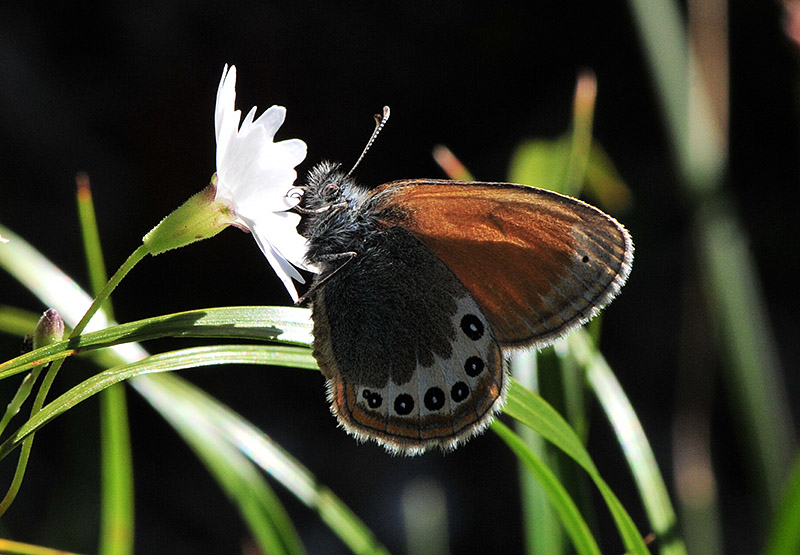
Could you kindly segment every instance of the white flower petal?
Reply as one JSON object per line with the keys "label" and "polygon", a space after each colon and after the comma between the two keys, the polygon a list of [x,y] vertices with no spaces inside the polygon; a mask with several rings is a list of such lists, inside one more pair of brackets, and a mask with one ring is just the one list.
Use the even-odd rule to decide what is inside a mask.
{"label": "white flower petal", "polygon": [[297,177],[295,167],[306,157],[307,147],[303,141],[296,139],[273,142],[275,135],[285,120],[286,108],[273,105],[257,118],[255,106],[249,111],[240,125],[241,112],[235,109],[235,90],[236,68],[225,66],[218,90],[215,114],[215,130],[217,142],[217,187],[216,200],[225,203],[234,213],[237,221],[250,229],[263,253],[286,287],[293,299],[298,300],[292,280],[305,282],[295,266],[316,271],[305,264],[306,240],[297,233],[296,227],[300,220],[299,214],[285,212],[299,203],[299,198],[287,196]]}
{"label": "white flower petal", "polygon": [[285,121],[286,111],[285,107],[273,105],[268,109],[255,121],[255,125],[261,125],[267,132],[269,140],[273,140],[277,131]]}
{"label": "white flower petal", "polygon": [[292,279],[304,284],[304,279],[290,263],[274,250],[271,244],[262,242],[257,239],[257,244],[273,269],[283,283],[294,302],[298,302],[299,296],[295,286]]}
{"label": "white flower petal", "polygon": [[234,66],[229,69],[228,65],[226,64],[223,71],[219,87],[217,92],[215,112],[215,132],[218,139],[219,138],[225,111],[234,109],[235,93],[236,67]]}

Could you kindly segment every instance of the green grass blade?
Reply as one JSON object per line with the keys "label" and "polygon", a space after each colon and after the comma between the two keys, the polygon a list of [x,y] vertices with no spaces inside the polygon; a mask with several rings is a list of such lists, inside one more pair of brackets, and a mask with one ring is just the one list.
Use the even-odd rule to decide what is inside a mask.
{"label": "green grass blade", "polygon": [[228,408],[174,374],[145,375],[132,381],[131,385],[136,388],[172,423],[184,416],[173,411],[174,405],[169,398],[155,394],[159,389],[180,387],[183,393],[182,402],[192,401],[200,407],[194,417],[204,421],[202,426],[213,428],[268,473],[307,506],[317,511],[321,518],[354,553],[386,553],[385,548],[378,543],[372,534],[364,525],[331,491],[319,484],[311,473],[261,431]]}
{"label": "green grass blade", "polygon": [[0,552],[4,555],[77,555],[72,552],[26,543],[0,538]]}
{"label": "green grass blade", "polygon": [[492,428],[506,443],[535,478],[539,485],[546,494],[551,506],[558,515],[561,523],[572,541],[576,551],[580,554],[597,554],[601,552],[588,526],[582,517],[577,507],[567,491],[547,465],[534,453],[522,438],[514,433],[500,421],[495,421]]}
{"label": "green grass blade", "polygon": [[134,489],[133,466],[126,395],[126,391],[121,383],[111,387],[100,393],[100,403],[101,481],[101,531],[98,551],[102,554],[123,555],[133,553],[134,535]]}
{"label": "green grass blade", "polygon": [[199,347],[153,355],[131,363],[124,364],[104,371],[80,383],[45,406],[35,414],[10,437],[0,445],[0,460],[12,450],[26,437],[38,430],[43,426],[79,403],[113,385],[140,375],[222,364],[259,364],[297,367],[310,365],[309,359],[313,360],[308,349],[299,347],[248,345],[224,345],[218,346]]}
{"label": "green grass blade", "polygon": [[[785,385],[774,336],[768,323],[762,285],[748,246],[749,240],[723,187],[727,176],[727,138],[721,134],[717,113],[727,113],[728,105],[720,106],[713,110],[694,55],[679,3],[674,1],[629,0],[630,6],[662,106],[665,124],[675,151],[682,193],[691,204],[694,227],[689,232],[695,238],[705,294],[713,311],[707,318],[718,326],[719,351],[727,358],[728,368],[721,374],[733,393],[733,410],[740,423],[746,445],[745,453],[753,458],[749,470],[752,481],[764,491],[762,512],[774,510],[780,496],[784,478],[797,446],[797,439],[791,425],[792,413],[784,392]],[[714,62],[725,63],[715,56]]]}
{"label": "green grass blade", "polygon": [[[100,238],[88,175],[82,172],[76,176],[77,192],[77,205],[82,237],[90,284],[90,288],[95,295],[99,293],[107,281],[108,277],[102,253]],[[104,307],[107,317],[113,317],[110,304]]]}
{"label": "green grass blade", "polygon": [[254,538],[265,553],[301,553],[305,551],[296,530],[277,497],[254,465],[243,452],[221,432],[212,415],[216,410],[215,401],[184,380],[172,375],[150,375],[134,380],[133,386],[145,393],[145,397],[167,420],[180,434],[206,466],[230,497],[238,506],[243,519],[248,523]]}
{"label": "green grass blade", "polygon": [[586,371],[587,380],[593,390],[614,430],[633,476],[652,527],[660,541],[660,552],[669,555],[681,555],[686,553],[686,548],[677,533],[677,518],[665,483],[656,463],[654,455],[640,423],[630,403],[615,376],[600,352],[595,349],[591,340],[585,330],[578,330],[567,338],[571,353]]}
{"label": "green grass blade", "polygon": [[[131,450],[127,403],[124,386],[120,384],[111,387],[100,393],[101,505],[101,522],[99,542],[99,553],[106,555],[127,555],[133,553],[134,529],[134,494],[133,463]],[[97,296],[108,280],[88,177],[84,172],[76,175],[78,213],[81,226],[81,233],[92,292]],[[107,317],[113,318],[111,298],[104,304],[103,309]]]}
{"label": "green grass blade", "polygon": [[778,351],[766,310],[766,303],[745,231],[733,215],[732,207],[725,201],[717,203],[707,203],[696,215],[696,234],[699,249],[701,276],[711,301],[711,318],[715,323],[728,366],[722,375],[733,392],[734,412],[747,443],[746,455],[754,478],[761,487],[770,512],[775,510],[781,496],[785,477],[790,468],[797,445]]}
{"label": "green grass blade", "polygon": [[128,343],[168,337],[223,338],[248,339],[306,345],[311,343],[311,330],[310,311],[304,308],[284,307],[254,307],[230,307],[195,310],[150,318],[110,327],[94,332],[86,333],[30,352],[0,364],[0,379],[25,371],[36,365],[53,361],[82,352]]}
{"label": "green grass blade", "polygon": [[[519,462],[520,497],[522,508],[522,518],[526,552],[531,554],[540,553],[563,553],[565,540],[562,526],[545,490],[521,458]],[[539,391],[539,376],[538,353],[531,351],[523,351],[513,354],[509,361],[511,373],[522,386],[532,391]],[[515,428],[516,432],[525,443],[528,449],[538,458],[547,461],[550,467],[560,470],[550,445],[539,435],[517,420]]]}
{"label": "green grass blade", "polygon": [[631,553],[649,553],[645,544],[633,521],[616,496],[603,479],[577,435],[562,417],[540,397],[520,386],[516,381],[512,380],[504,412],[528,426],[564,452],[584,469],[594,482],[604,499],[615,522],[621,538],[627,550]]}

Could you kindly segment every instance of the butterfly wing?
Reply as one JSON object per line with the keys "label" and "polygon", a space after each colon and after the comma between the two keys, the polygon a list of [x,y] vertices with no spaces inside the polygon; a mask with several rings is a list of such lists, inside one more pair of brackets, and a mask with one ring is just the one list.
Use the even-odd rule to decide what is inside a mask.
{"label": "butterfly wing", "polygon": [[328,383],[328,395],[333,411],[344,428],[359,439],[373,438],[393,452],[416,454],[436,445],[448,450],[483,429],[499,406],[507,382],[500,347],[483,312],[463,285],[439,258],[408,231],[399,226],[365,233],[363,246],[358,255],[320,280],[315,289],[312,308],[314,325],[314,354]]}
{"label": "butterfly wing", "polygon": [[632,239],[623,226],[599,210],[579,200],[541,189],[504,183],[460,182],[441,180],[408,180],[388,183],[374,190],[372,198],[385,226],[400,225],[409,230],[437,255],[463,283],[486,315],[497,338],[503,346],[544,346],[591,318],[617,294],[630,272],[633,255]]}

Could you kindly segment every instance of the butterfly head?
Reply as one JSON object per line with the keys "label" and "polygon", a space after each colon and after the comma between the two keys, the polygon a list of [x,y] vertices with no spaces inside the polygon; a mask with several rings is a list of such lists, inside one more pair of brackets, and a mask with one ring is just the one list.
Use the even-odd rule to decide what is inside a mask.
{"label": "butterfly head", "polygon": [[308,240],[306,260],[317,265],[328,256],[356,250],[357,239],[364,233],[365,213],[359,210],[367,196],[368,190],[356,183],[355,179],[343,171],[338,163],[321,162],[310,170],[306,179],[306,185],[301,188],[301,202],[293,209],[301,215],[301,220],[297,228],[299,233]]}

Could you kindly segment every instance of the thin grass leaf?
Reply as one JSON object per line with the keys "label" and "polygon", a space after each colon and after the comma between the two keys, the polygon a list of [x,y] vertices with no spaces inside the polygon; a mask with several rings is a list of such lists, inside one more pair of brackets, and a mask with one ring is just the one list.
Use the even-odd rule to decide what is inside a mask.
{"label": "thin grass leaf", "polygon": [[[133,469],[127,406],[124,385],[118,384],[107,389],[100,394],[101,505],[101,522],[99,542],[99,553],[106,555],[127,555],[133,553],[134,539],[134,492]],[[93,294],[98,295],[108,279],[102,253],[99,233],[88,176],[81,172],[76,178],[78,211],[87,269]],[[108,318],[114,318],[110,297],[102,307]]]}
{"label": "thin grass leaf", "polygon": [[25,438],[71,408],[103,390],[113,385],[140,375],[222,364],[258,364],[297,367],[309,364],[310,355],[307,349],[295,347],[248,345],[225,345],[192,348],[153,355],[137,361],[106,370],[80,383],[45,406],[34,415],[0,446],[0,461]]}
{"label": "thin grass leaf", "polygon": [[665,483],[658,468],[654,455],[640,423],[630,403],[615,376],[600,352],[595,347],[585,330],[578,330],[567,338],[571,354],[585,370],[587,379],[614,430],[632,473],[651,525],[661,543],[660,552],[667,555],[682,555],[686,553],[686,548],[677,533],[677,518]]}
{"label": "thin grass leaf", "polygon": [[0,364],[0,380],[39,365],[83,352],[134,342],[139,342],[166,337],[223,338],[246,339],[308,345],[311,341],[310,311],[305,308],[244,306],[196,310],[160,316],[108,327],[98,331],[87,333],[32,351]]}
{"label": "thin grass leaf", "polygon": [[[527,553],[563,553],[565,538],[559,518],[549,500],[549,496],[525,464],[520,460],[519,468],[520,494],[523,528]],[[522,386],[531,391],[539,391],[539,380],[538,353],[533,351],[522,351],[512,354],[509,363],[511,373]],[[551,446],[539,435],[517,420],[515,430],[531,452],[540,459],[546,460],[550,468],[560,471]]]}
{"label": "thin grass leaf", "polygon": [[72,552],[26,543],[0,538],[0,553],[7,555],[78,555]]}
{"label": "thin grass leaf", "polygon": [[601,553],[600,549],[574,502],[567,491],[555,475],[548,467],[526,444],[521,437],[515,434],[501,422],[497,421],[492,424],[492,430],[501,437],[535,478],[547,496],[550,505],[558,515],[560,520],[578,553],[583,554]]}
{"label": "thin grass leaf", "polygon": [[101,531],[98,552],[102,554],[126,555],[134,552],[134,488],[133,467],[126,395],[126,391],[121,383],[108,388],[100,394],[100,404],[101,486]]}
{"label": "thin grass leaf", "polygon": [[579,438],[565,420],[539,396],[525,389],[512,379],[507,401],[503,411],[528,426],[563,451],[586,471],[594,482],[605,501],[613,518],[626,549],[631,553],[650,553],[631,518],[611,489],[602,478]]}
{"label": "thin grass leaf", "polygon": [[17,391],[7,406],[4,414],[0,422],[0,435],[1,437],[12,418],[19,413],[22,405],[29,396],[38,378],[39,374],[43,367],[36,367],[29,374],[24,377]]}
{"label": "thin grass leaf", "polygon": [[303,503],[316,511],[333,532],[355,553],[386,553],[386,549],[377,541],[369,530],[329,489],[319,484],[308,470],[271,440],[268,436],[225,406],[187,382],[175,374],[144,375],[130,382],[175,426],[183,416],[175,411],[169,396],[165,397],[155,394],[157,390],[166,388],[180,391],[182,401],[195,403],[198,409],[194,417],[203,421],[202,428],[212,428],[285,487]]}
{"label": "thin grass leaf", "polygon": [[[108,280],[108,276],[102,252],[99,233],[88,174],[81,172],[76,175],[77,194],[77,207],[81,230],[81,234],[90,284],[90,288],[95,295],[99,293]],[[109,318],[113,318],[110,303],[103,308]]]}
{"label": "thin grass leaf", "polygon": [[[180,434],[206,466],[234,503],[238,505],[243,519],[248,523],[254,538],[265,553],[276,554],[305,552],[302,543],[289,517],[275,494],[246,455],[224,436],[210,415],[215,409],[213,402],[204,394],[183,380],[177,379],[160,379],[158,387],[147,387],[147,398]],[[160,375],[146,377],[135,382],[139,388],[145,380],[152,386],[155,378],[178,377]]]}

